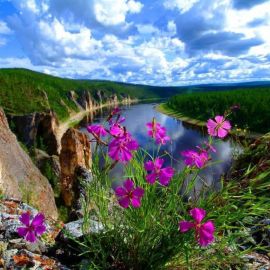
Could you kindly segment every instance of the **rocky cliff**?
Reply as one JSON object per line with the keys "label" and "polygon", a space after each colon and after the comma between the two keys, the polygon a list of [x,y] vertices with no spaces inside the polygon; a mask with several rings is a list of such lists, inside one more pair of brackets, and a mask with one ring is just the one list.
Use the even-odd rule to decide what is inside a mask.
{"label": "rocky cliff", "polygon": [[61,186],[61,191],[62,197],[66,206],[72,206],[76,197],[76,190],[78,185],[77,181],[76,168],[81,167],[89,170],[91,166],[91,152],[90,143],[87,135],[75,129],[71,128],[65,132],[62,138],[61,143],[60,163],[61,169],[61,180],[60,178]]}
{"label": "rocky cliff", "polygon": [[9,122],[12,126],[13,131],[15,132],[19,140],[25,144],[29,148],[33,147],[42,148],[49,154],[52,155],[58,154],[58,144],[56,136],[56,132],[59,124],[56,114],[52,111],[40,113],[33,113],[26,115],[9,115],[8,118]]}
{"label": "rocky cliff", "polygon": [[3,195],[25,201],[34,206],[47,215],[56,218],[58,216],[54,198],[54,193],[48,181],[40,172],[26,153],[21,147],[18,142],[15,135],[11,131],[4,113],[0,108],[0,191]]}

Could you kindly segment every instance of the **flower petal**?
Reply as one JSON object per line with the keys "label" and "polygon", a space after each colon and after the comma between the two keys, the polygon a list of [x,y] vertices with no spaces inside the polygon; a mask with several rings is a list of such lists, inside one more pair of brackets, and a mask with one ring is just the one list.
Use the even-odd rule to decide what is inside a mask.
{"label": "flower petal", "polygon": [[148,162],[145,162],[144,166],[145,170],[150,171],[155,169],[154,162],[150,161],[146,161]]}
{"label": "flower petal", "polygon": [[127,197],[124,197],[118,200],[119,204],[124,208],[128,208],[130,203],[130,201],[129,197],[125,196]]}
{"label": "flower petal", "polygon": [[155,162],[154,160],[154,165],[156,169],[160,169],[162,166],[164,162],[164,159],[160,158],[156,158]]}
{"label": "flower petal", "polygon": [[135,197],[131,199],[131,203],[134,208],[139,208],[141,205],[141,199],[137,197]]}
{"label": "flower petal", "polygon": [[126,179],[123,184],[123,185],[128,192],[131,192],[134,188],[134,182],[130,179]]}
{"label": "flower petal", "polygon": [[174,171],[172,167],[167,167],[162,169],[161,170],[159,176],[159,180],[161,184],[167,186],[169,183],[172,177],[173,177]]}
{"label": "flower petal", "polygon": [[154,184],[157,178],[157,174],[155,173],[151,173],[147,175],[146,178],[147,182],[150,184]]}
{"label": "flower petal", "polygon": [[115,192],[116,196],[121,197],[126,195],[127,193],[127,191],[121,186],[119,186],[115,188]]}
{"label": "flower petal", "polygon": [[212,221],[208,221],[205,224],[201,225],[200,229],[199,227],[199,244],[202,246],[206,246],[213,242],[214,240],[214,233],[215,229],[214,225]]}
{"label": "flower petal", "polygon": [[231,125],[229,121],[225,120],[222,125],[222,128],[229,130],[231,129]]}
{"label": "flower petal", "polygon": [[36,237],[34,232],[32,231],[28,231],[28,232],[25,239],[30,242],[32,243],[36,241]]}
{"label": "flower petal", "polygon": [[207,121],[207,127],[211,129],[215,129],[217,125],[217,124],[214,120],[210,119]]}
{"label": "flower petal", "polygon": [[187,221],[180,221],[179,224],[179,228],[180,232],[184,233],[185,232],[189,231],[190,229],[194,227],[194,223]]}
{"label": "flower petal", "polygon": [[224,116],[218,116],[220,115],[216,116],[215,117],[215,121],[219,124],[221,124],[224,120]]}
{"label": "flower petal", "polygon": [[38,236],[43,234],[46,230],[46,226],[44,225],[40,225],[36,227],[35,230],[35,234],[38,235]]}
{"label": "flower petal", "polygon": [[24,227],[20,227],[17,229],[17,233],[20,235],[18,236],[25,237],[28,232],[28,228]]}
{"label": "flower petal", "polygon": [[223,138],[227,136],[226,135],[228,134],[228,131],[227,130],[222,128],[223,127],[220,127],[217,132],[218,132],[218,136],[219,138]]}
{"label": "flower petal", "polygon": [[34,226],[38,226],[42,225],[45,220],[45,216],[41,213],[38,213],[34,218],[32,221],[31,225]]}
{"label": "flower petal", "polygon": [[19,219],[21,222],[22,223],[27,226],[31,225],[30,224],[30,213],[26,212],[22,214],[21,215]]}
{"label": "flower petal", "polygon": [[125,149],[124,149],[119,153],[121,154],[120,157],[121,155],[120,161],[125,164],[132,158],[132,155],[130,151]]}
{"label": "flower petal", "polygon": [[201,222],[204,218],[206,215],[206,211],[203,209],[199,208],[195,208],[191,210],[190,209],[190,214],[196,222],[197,223],[201,223]]}

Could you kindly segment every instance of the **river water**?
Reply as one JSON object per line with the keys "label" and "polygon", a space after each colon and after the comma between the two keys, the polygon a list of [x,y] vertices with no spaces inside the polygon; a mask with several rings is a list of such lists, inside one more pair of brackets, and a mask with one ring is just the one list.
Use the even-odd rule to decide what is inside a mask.
{"label": "river water", "polygon": [[[191,149],[195,150],[197,146],[208,140],[208,136],[202,130],[190,126],[172,117],[166,115],[155,110],[156,103],[150,103],[146,104],[139,104],[121,107],[121,114],[127,119],[124,123],[127,129],[136,139],[141,147],[151,152],[153,147],[151,140],[147,134],[147,129],[145,123],[150,122],[154,116],[161,125],[166,127],[168,135],[171,137],[172,141],[161,148],[161,154],[164,151],[168,151],[176,160],[172,160],[170,157],[166,158],[166,164],[171,165],[177,170],[181,170],[185,166],[180,152],[184,150]],[[214,140],[214,146],[218,152],[211,154],[212,160],[212,165],[202,170],[196,184],[197,189],[200,190],[202,186],[210,187],[216,190],[219,189],[220,183],[219,179],[231,166],[233,156],[239,152],[240,150],[239,146],[233,141],[228,139],[229,140]],[[88,134],[85,127],[91,123],[103,123],[108,115],[107,109],[99,112],[94,116],[92,115],[85,118],[80,125],[80,130]],[[113,180],[117,182],[123,180],[123,169],[120,163],[118,164],[111,173]]]}

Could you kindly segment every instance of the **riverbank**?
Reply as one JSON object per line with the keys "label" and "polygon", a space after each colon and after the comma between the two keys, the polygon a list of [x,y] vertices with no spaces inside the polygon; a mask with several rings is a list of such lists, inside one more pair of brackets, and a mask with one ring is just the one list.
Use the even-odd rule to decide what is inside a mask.
{"label": "riverbank", "polygon": [[59,141],[59,147],[61,144],[61,139],[64,133],[72,126],[73,126],[79,122],[88,114],[93,113],[98,110],[100,110],[107,107],[113,106],[124,105],[128,105],[139,102],[139,100],[137,99],[130,99],[128,103],[127,102],[126,100],[121,101],[113,103],[105,103],[95,106],[91,107],[91,109],[86,110],[82,110],[78,112],[71,114],[70,113],[70,117],[64,121],[60,122],[56,132],[56,136],[58,143]]}
{"label": "riverbank", "polygon": [[[201,128],[202,130],[207,131],[206,122],[192,118],[186,116],[168,107],[166,103],[162,103],[155,106],[155,109],[160,112],[167,115],[175,118],[191,126],[198,127],[196,128]],[[251,141],[255,140],[263,135],[263,134],[252,132],[244,132],[243,130],[239,130],[235,129],[230,132],[230,136],[234,138],[241,139],[241,140],[246,139]]]}

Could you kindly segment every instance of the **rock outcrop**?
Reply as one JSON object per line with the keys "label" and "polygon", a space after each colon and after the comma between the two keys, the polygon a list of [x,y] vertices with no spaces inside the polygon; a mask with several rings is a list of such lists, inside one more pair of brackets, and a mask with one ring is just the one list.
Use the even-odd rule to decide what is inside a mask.
{"label": "rock outcrop", "polygon": [[18,142],[15,135],[11,131],[4,113],[0,108],[0,191],[3,195],[25,201],[36,207],[46,215],[55,218],[58,216],[54,198],[54,193],[47,179],[43,176],[27,154],[21,147]]}
{"label": "rock outcrop", "polygon": [[39,238],[35,243],[28,242],[19,236],[17,232],[18,227],[22,226],[19,220],[20,215],[25,212],[27,212],[34,216],[39,212],[34,208],[24,203],[13,200],[0,200],[0,269],[49,269],[57,269],[68,270],[68,268],[64,266],[58,261],[55,258],[55,253],[52,259],[48,256],[51,246],[55,243],[55,239],[64,225],[57,223],[53,220],[47,218],[45,222],[46,230],[43,238]]}
{"label": "rock outcrop", "polygon": [[52,111],[41,113],[34,113],[26,115],[8,115],[9,121],[12,125],[12,128],[18,137],[18,139],[24,143],[28,148],[33,147],[43,148],[48,154],[53,155],[58,154],[58,144],[56,134],[57,127],[59,126],[59,123],[55,113]]}
{"label": "rock outcrop", "polygon": [[61,140],[60,167],[61,165],[61,192],[65,205],[71,207],[73,204],[76,196],[75,195],[77,187],[77,182],[76,169],[80,167],[90,170],[91,166],[91,152],[90,143],[87,135],[73,128],[71,128],[66,131]]}

